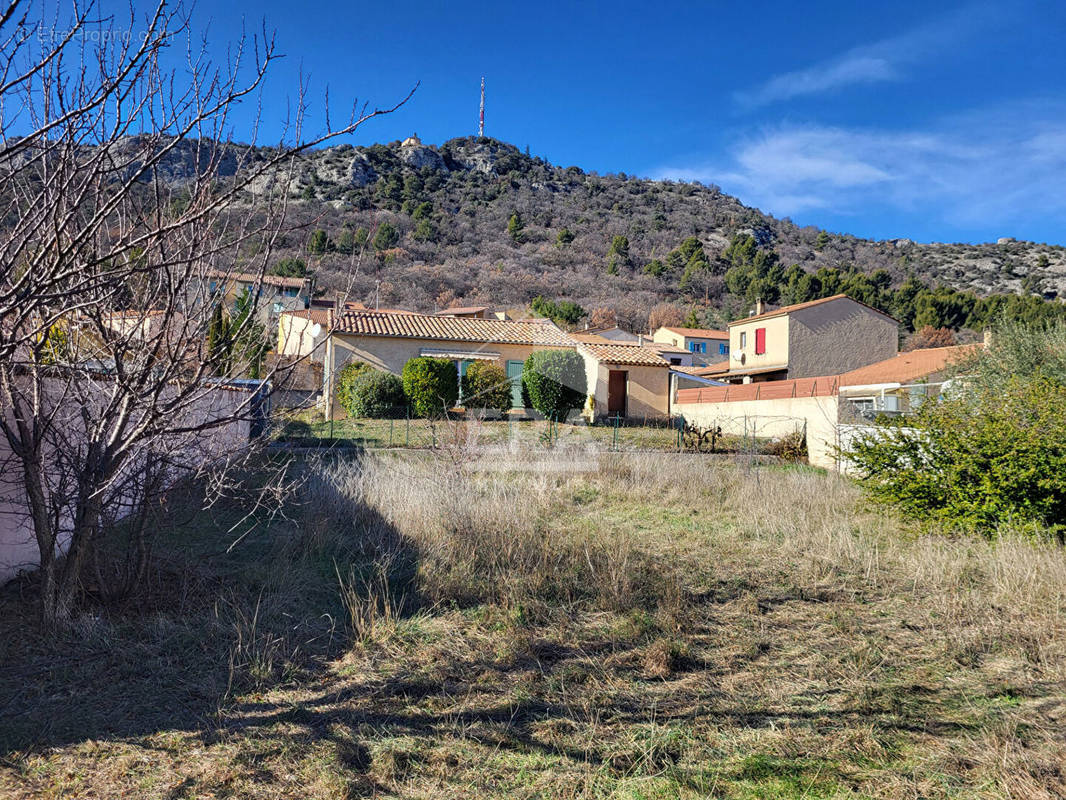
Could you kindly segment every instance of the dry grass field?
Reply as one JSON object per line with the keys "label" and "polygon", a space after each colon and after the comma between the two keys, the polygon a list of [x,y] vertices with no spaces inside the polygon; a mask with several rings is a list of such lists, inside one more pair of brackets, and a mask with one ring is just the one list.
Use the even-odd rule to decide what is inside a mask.
{"label": "dry grass field", "polygon": [[185,516],[178,497],[161,523],[150,586],[139,598],[89,614],[62,641],[45,640],[23,621],[31,612],[28,582],[7,587],[0,598],[0,795],[21,798],[353,798],[1046,798],[1066,798],[1066,552],[1007,532],[993,542],[919,531],[866,504],[844,479],[805,468],[749,466],[704,456],[543,451],[471,454],[458,448],[436,453],[380,453],[352,461],[305,461],[292,468],[304,477],[300,500],[286,517],[232,530],[239,508]]}

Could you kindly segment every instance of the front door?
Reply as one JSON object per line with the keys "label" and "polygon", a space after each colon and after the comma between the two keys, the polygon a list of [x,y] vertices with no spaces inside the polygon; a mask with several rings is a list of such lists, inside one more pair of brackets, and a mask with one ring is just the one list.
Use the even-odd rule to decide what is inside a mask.
{"label": "front door", "polygon": [[512,402],[512,408],[524,408],[524,403],[522,397],[522,385],[521,381],[523,372],[524,362],[520,361],[508,360],[506,367],[506,373],[508,378],[511,382]]}
{"label": "front door", "polygon": [[608,378],[608,416],[626,416],[628,372],[622,370],[610,370]]}

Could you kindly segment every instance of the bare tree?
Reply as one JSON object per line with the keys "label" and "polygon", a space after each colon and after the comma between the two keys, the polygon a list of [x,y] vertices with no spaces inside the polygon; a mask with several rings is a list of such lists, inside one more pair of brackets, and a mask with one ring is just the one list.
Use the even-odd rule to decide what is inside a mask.
{"label": "bare tree", "polygon": [[[237,103],[260,100],[263,82],[278,54],[272,33],[243,38],[232,46],[226,65],[214,64],[184,10],[161,3],[143,19],[131,10],[128,20],[96,19],[97,8],[75,5],[66,20],[34,19],[15,1],[0,18],[0,430],[12,455],[0,467],[8,487],[24,501],[40,556],[40,604],[43,621],[53,626],[69,622],[104,533],[120,516],[135,527],[146,504],[182,475],[228,464],[246,449],[246,423],[263,399],[258,383],[249,387],[238,380],[252,373],[269,382],[260,365],[268,333],[262,325],[263,280],[285,221],[295,168],[303,152],[351,131],[384,111],[355,105],[340,124],[331,124],[327,96],[323,131],[304,138],[307,84],[302,82],[283,133],[270,148],[256,147],[258,121],[250,123],[247,144],[235,144],[231,131]],[[238,277],[248,288],[220,339],[211,322]],[[128,584],[143,574],[147,548],[142,531],[132,538]]]}

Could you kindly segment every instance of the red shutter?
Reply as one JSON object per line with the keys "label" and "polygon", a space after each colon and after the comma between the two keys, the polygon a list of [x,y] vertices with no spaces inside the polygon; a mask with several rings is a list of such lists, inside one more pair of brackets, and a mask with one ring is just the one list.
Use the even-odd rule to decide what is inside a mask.
{"label": "red shutter", "polygon": [[757,328],[755,331],[755,354],[758,355],[765,354],[766,350],[766,328]]}

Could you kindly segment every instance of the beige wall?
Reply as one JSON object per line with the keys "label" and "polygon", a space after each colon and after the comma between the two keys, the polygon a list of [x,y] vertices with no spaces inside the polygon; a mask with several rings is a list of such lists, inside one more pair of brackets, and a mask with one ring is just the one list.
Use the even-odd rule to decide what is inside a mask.
{"label": "beige wall", "polygon": [[[784,367],[790,363],[790,355],[789,315],[780,316],[748,322],[736,322],[729,327],[730,342],[730,365],[732,369],[742,370],[772,367]],[[766,352],[760,356],[755,354],[755,331],[759,328],[766,328]],[[734,359],[734,355],[741,352],[746,356],[743,365]],[[741,333],[746,333],[746,344],[742,347],[740,343]]]}
{"label": "beige wall", "polygon": [[[0,436],[0,586],[22,572],[35,569],[39,563],[39,551],[27,508],[18,461],[12,455],[6,437]],[[250,426],[248,420],[238,420],[208,431],[176,436],[168,449],[170,458],[183,460],[186,465],[196,465],[216,460],[222,455],[234,453],[248,444]],[[193,420],[232,415],[250,397],[247,391],[224,388],[209,388],[186,412]],[[119,517],[132,513],[133,508],[110,511]],[[181,470],[176,466],[173,479],[181,478]],[[60,543],[60,551],[66,550],[69,539]]]}
{"label": "beige wall", "polygon": [[303,317],[290,314],[281,314],[279,319],[277,352],[281,355],[305,357],[311,356],[312,360],[319,361],[324,357],[325,342],[329,332],[323,328],[317,340],[311,334],[315,324],[313,320]]}
{"label": "beige wall", "polygon": [[588,394],[595,397],[593,412],[596,417],[608,415],[608,384],[610,371],[617,369],[627,372],[627,397],[626,416],[632,418],[656,418],[668,416],[670,396],[669,369],[665,367],[614,365],[597,361],[584,353],[588,383]]}
{"label": "beige wall", "polygon": [[343,418],[345,413],[336,402],[333,389],[335,374],[351,361],[363,361],[376,368],[400,375],[406,361],[421,355],[423,349],[489,354],[498,356],[493,360],[505,370],[507,361],[525,361],[533,351],[545,349],[574,349],[566,346],[540,345],[523,345],[465,342],[378,336],[353,336],[341,334],[332,334],[326,347],[325,385],[327,394],[326,407],[333,418]]}
{"label": "beige wall", "polygon": [[720,362],[729,357],[719,353],[718,348],[719,343],[728,343],[727,338],[717,339],[698,337],[690,337],[661,327],[652,334],[652,341],[669,345],[687,351],[689,350],[689,342],[693,341],[706,343],[706,353],[690,353],[693,362],[699,365],[706,365]]}
{"label": "beige wall", "polygon": [[847,298],[792,312],[789,330],[789,379],[839,374],[893,357],[898,353],[898,325],[891,319]]}
{"label": "beige wall", "polygon": [[749,435],[762,438],[777,438],[799,430],[806,430],[809,461],[812,465],[833,469],[837,466],[836,456],[838,409],[837,395],[763,400],[733,401],[721,403],[682,403],[674,408],[675,413],[696,424],[705,427],[720,426],[723,433],[734,435]]}

